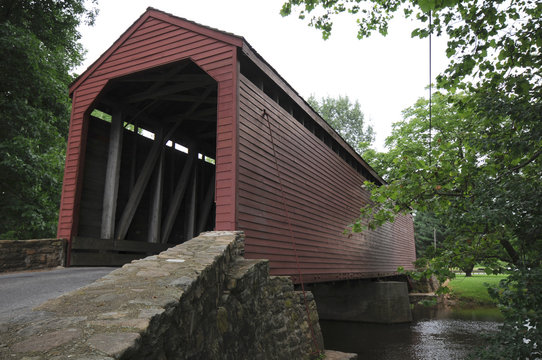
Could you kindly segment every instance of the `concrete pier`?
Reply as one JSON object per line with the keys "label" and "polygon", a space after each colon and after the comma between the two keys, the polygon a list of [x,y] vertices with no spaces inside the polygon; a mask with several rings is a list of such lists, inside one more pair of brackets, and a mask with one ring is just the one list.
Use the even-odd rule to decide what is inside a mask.
{"label": "concrete pier", "polygon": [[411,322],[412,317],[409,300],[407,283],[397,281],[384,281],[380,282],[366,281],[341,281],[339,282],[315,284],[308,287],[313,294],[316,302],[320,319],[330,320],[364,322],[379,323],[385,323],[389,324]]}

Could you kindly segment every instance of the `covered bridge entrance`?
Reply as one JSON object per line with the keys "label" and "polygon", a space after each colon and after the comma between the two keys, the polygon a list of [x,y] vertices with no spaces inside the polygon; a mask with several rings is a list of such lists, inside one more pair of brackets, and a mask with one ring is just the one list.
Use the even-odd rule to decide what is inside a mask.
{"label": "covered bridge entrance", "polygon": [[99,94],[90,109],[82,191],[79,212],[78,234],[71,243],[71,265],[120,264],[142,255],[162,250],[169,246],[193,238],[195,234],[214,228],[214,207],[217,107],[217,82],[190,60],[181,61],[124,76],[110,81]]}
{"label": "covered bridge entrance", "polygon": [[346,237],[342,231],[358,214],[359,208],[370,199],[361,185],[366,179],[382,185],[383,181],[367,164],[288,84],[243,38],[200,25],[154,9],[148,9],[100,58],[70,86],[73,102],[58,230],[58,237],[69,239],[71,265],[121,264],[182,242],[206,230],[244,230],[246,235],[245,258],[269,258],[272,275],[291,275],[295,281],[315,282],[394,275],[398,266],[410,268],[415,257],[412,218],[406,216],[375,231]]}

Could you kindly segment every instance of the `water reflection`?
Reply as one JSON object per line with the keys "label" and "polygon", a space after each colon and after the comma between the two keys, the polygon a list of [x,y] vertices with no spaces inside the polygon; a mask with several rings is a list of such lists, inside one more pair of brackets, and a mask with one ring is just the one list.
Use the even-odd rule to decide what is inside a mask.
{"label": "water reflection", "polygon": [[358,353],[360,359],[390,360],[394,359],[415,360],[440,359],[464,359],[470,351],[483,342],[483,333],[497,331],[500,319],[498,313],[495,309],[464,309],[460,311],[454,311],[442,308],[416,308],[413,314],[415,321],[410,324],[401,324],[391,325],[328,321],[320,321],[326,348],[348,352]]}

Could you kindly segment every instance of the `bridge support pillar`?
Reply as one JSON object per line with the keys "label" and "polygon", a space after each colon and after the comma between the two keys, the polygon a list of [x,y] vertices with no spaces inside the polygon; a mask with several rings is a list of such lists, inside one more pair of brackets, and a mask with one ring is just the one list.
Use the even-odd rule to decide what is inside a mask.
{"label": "bridge support pillar", "polygon": [[393,281],[376,282],[360,280],[356,281],[341,281],[330,283],[319,283],[308,286],[314,296],[318,310],[319,318],[325,320],[349,321],[360,322],[383,323],[389,324],[411,322],[412,316],[409,301],[407,284],[405,282]]}

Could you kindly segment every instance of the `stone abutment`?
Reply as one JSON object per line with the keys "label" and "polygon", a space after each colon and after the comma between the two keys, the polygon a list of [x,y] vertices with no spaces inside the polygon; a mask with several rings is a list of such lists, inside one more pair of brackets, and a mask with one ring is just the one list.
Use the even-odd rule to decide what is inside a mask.
{"label": "stone abutment", "polygon": [[288,277],[269,277],[269,266],[267,260],[247,260],[243,258],[244,236],[242,232],[208,232],[159,254],[135,261],[116,270],[94,283],[45,303],[23,318],[0,327],[0,359],[78,359],[83,360],[140,359],[305,359],[318,357],[317,350],[324,351],[315,303],[310,292],[306,293],[308,316],[303,293],[295,291]]}

